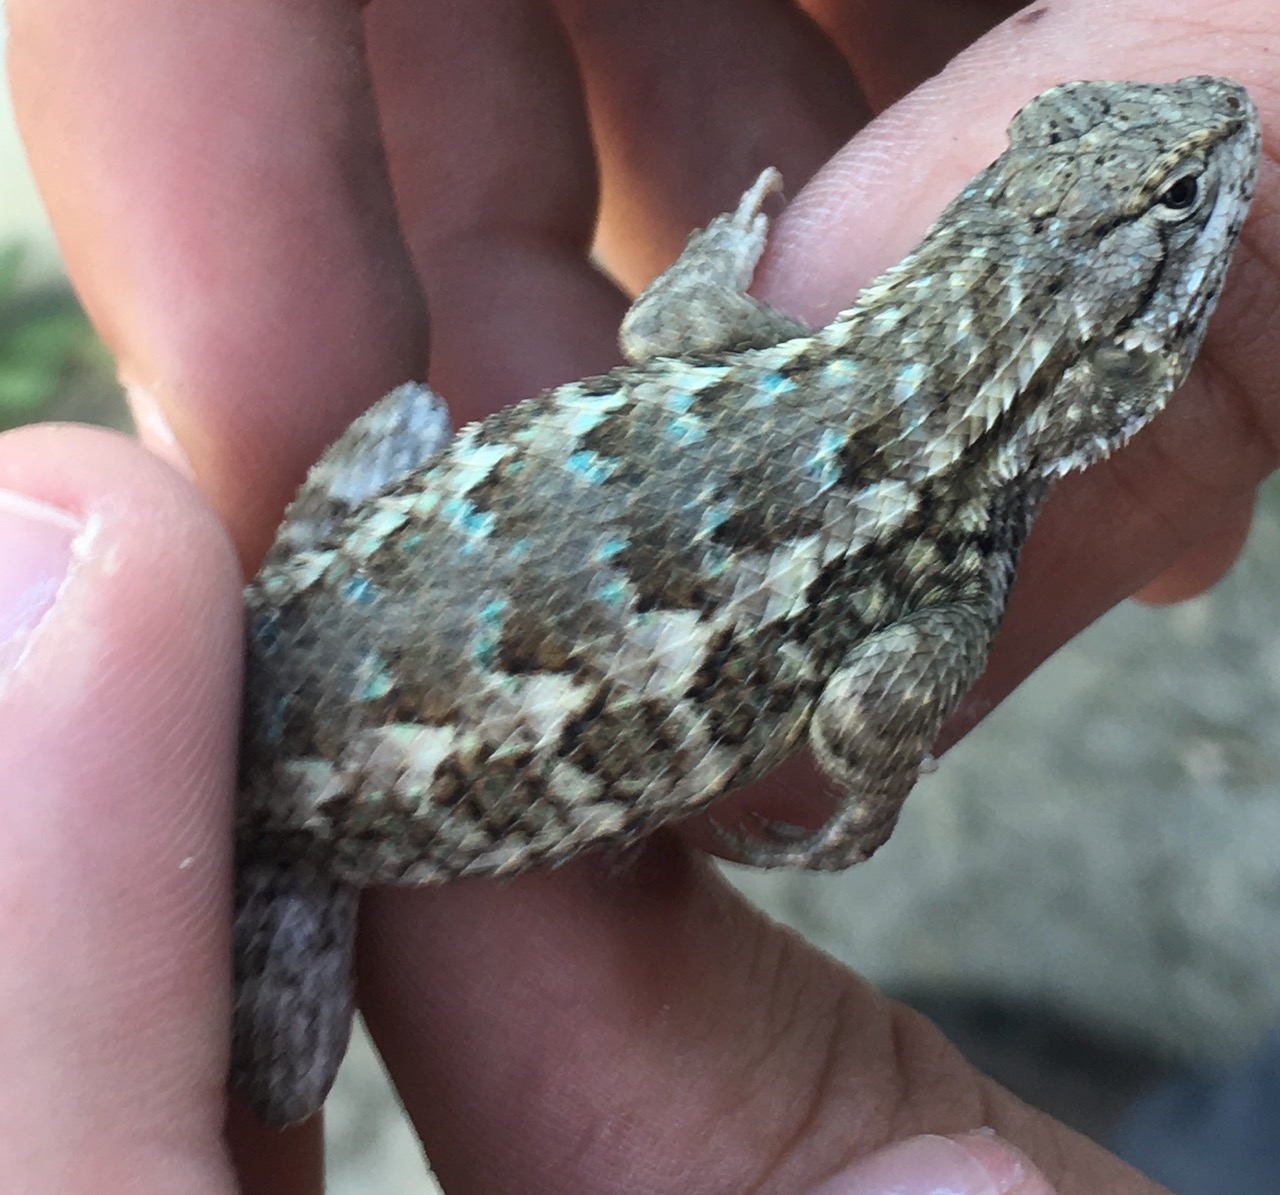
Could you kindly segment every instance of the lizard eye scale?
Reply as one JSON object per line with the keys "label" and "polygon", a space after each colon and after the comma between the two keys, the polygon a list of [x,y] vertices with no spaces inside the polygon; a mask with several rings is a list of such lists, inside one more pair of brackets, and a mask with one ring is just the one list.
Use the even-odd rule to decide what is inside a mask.
{"label": "lizard eye scale", "polygon": [[310,472],[245,598],[248,615],[236,843],[232,1081],[264,1119],[288,1124],[319,1107],[346,1045],[357,890],[372,883],[441,883],[460,876],[502,877],[563,863],[589,847],[623,847],[757,779],[806,746],[842,795],[828,823],[813,831],[767,823],[719,833],[730,856],[758,866],[849,867],[885,842],[944,721],[983,670],[1031,523],[1057,478],[1108,456],[1161,410],[1190,368],[1219,294],[1253,188],[1259,144],[1258,117],[1243,87],[1200,75],[1165,84],[1072,82],[1038,95],[1011,120],[1008,149],[962,190],[904,260],[869,284],[827,326],[815,330],[745,294],[769,232],[762,205],[782,180],[766,169],[733,209],[692,234],[682,256],[635,301],[621,328],[624,365],[525,400],[449,437],[443,402],[422,385],[398,387],[353,424]]}

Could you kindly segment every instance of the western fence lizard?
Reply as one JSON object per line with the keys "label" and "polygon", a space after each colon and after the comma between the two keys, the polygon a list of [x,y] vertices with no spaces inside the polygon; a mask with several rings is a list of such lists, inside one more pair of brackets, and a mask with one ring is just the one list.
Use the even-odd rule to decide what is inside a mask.
{"label": "western fence lizard", "polygon": [[591,845],[624,845],[758,777],[807,744],[846,796],[831,821],[814,833],[772,824],[723,836],[735,857],[752,864],[840,868],[867,857],[887,836],[942,723],[982,670],[1030,523],[1057,477],[1107,456],[1161,409],[1195,358],[1249,202],[1260,142],[1256,112],[1242,87],[1201,76],[1171,84],[1069,83],[1032,100],[1011,122],[1008,149],[949,205],[915,251],[816,331],[744,294],[767,239],[761,203],[781,182],[767,169],[734,210],[693,235],[680,259],[637,300],[623,323],[624,367],[555,389],[448,436],[444,405],[423,386],[400,387],[356,422],[311,471],[247,597],[249,627],[238,838],[233,1082],[267,1121],[289,1123],[321,1103],[345,1048],[351,1012],[351,947],[358,886],[514,873],[561,863]]}

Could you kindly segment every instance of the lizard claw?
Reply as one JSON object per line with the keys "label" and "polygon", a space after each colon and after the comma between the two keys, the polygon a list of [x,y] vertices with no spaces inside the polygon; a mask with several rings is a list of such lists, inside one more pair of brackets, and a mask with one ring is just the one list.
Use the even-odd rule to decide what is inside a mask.
{"label": "lizard claw", "polygon": [[822,838],[823,830],[814,831],[789,823],[748,812],[743,819],[750,830],[728,829],[713,819],[709,819],[711,828],[719,846],[725,851],[724,857],[731,862],[763,868],[791,865],[802,865],[806,851]]}

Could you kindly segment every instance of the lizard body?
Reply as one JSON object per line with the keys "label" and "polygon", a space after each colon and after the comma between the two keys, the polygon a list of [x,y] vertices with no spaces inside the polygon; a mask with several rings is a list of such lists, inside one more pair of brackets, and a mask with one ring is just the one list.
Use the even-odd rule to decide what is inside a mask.
{"label": "lizard body", "polygon": [[772,825],[724,836],[735,857],[762,866],[846,867],[884,842],[944,719],[982,671],[1031,521],[1057,477],[1107,456],[1162,408],[1193,362],[1249,202],[1259,141],[1256,113],[1241,87],[1199,76],[1168,85],[1069,83],[1037,97],[1011,123],[1009,148],[949,205],[919,246],[824,328],[812,330],[744,294],[768,231],[760,205],[780,180],[767,170],[734,210],[693,235],[681,259],[638,299],[622,325],[626,366],[542,394],[465,428],[446,446],[441,404],[425,387],[400,388],[354,424],[309,476],[247,598],[250,620],[238,837],[235,1081],[269,1120],[294,1121],[319,1106],[346,1042],[355,888],[368,883],[426,883],[555,865],[596,844],[624,845],[758,777],[807,744],[845,797],[829,823],[813,833]]}

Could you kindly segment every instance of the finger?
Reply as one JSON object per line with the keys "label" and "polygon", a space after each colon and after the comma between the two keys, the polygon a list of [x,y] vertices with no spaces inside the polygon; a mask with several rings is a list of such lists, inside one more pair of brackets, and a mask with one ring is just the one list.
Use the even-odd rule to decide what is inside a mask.
{"label": "finger", "polygon": [[793,6],[762,0],[708,0],[693,6],[668,0],[625,1],[556,0],[555,8],[570,33],[582,70],[601,162],[604,205],[598,245],[612,272],[635,290],[676,257],[689,230],[729,207],[765,166],[778,165],[792,194],[866,120],[869,111],[847,66],[810,19]]}
{"label": "finger", "polygon": [[416,0],[386,0],[368,9],[368,41],[384,135],[407,240],[428,291],[433,319],[432,380],[463,422],[551,385],[605,369],[618,362],[617,329],[625,304],[615,288],[587,263],[596,211],[595,162],[576,70],[561,30],[541,0],[496,0],[483,4],[420,3]]}
{"label": "finger", "polygon": [[556,0],[556,9],[568,29],[582,67],[601,164],[604,202],[597,248],[613,273],[635,291],[676,256],[688,231],[723,210],[766,165],[779,166],[792,195],[870,117],[942,67],[956,53],[1020,5],[1003,0],[961,6],[848,4],[815,0],[795,6],[733,0],[689,6],[655,0],[642,3]]}
{"label": "finger", "polygon": [[1157,1189],[1101,1150],[1018,1101],[973,1070],[933,1027],[747,907],[702,861],[660,836],[612,873],[575,864],[555,875],[526,877],[506,887],[464,882],[442,892],[373,892],[362,946],[361,975],[379,978],[361,997],[393,1078],[443,1187],[455,1193],[518,1189],[530,1195],[682,1190],[695,1172],[699,1191],[793,1192],[809,1189],[888,1142],[921,1133],[956,1134],[987,1127],[1026,1153],[1063,1195],[1156,1195]]}
{"label": "finger", "polygon": [[875,112],[880,112],[946,66],[952,58],[999,23],[1022,9],[1028,9],[1022,20],[1034,23],[1038,7],[1015,0],[971,0],[963,4],[922,0],[911,0],[888,5],[869,0],[801,0],[801,6],[823,29],[856,73],[859,84]]}
{"label": "finger", "polygon": [[1134,594],[1139,600],[1154,605],[1174,604],[1199,595],[1217,583],[1231,568],[1247,540],[1252,521],[1254,501],[1250,493],[1238,509],[1230,512],[1204,539],[1193,545]]}
{"label": "finger", "polygon": [[380,393],[425,368],[425,324],[416,280],[401,241],[377,131],[377,116],[363,59],[359,8],[346,0],[299,4],[225,0],[195,10],[142,0],[100,6],[77,0],[14,0],[8,7],[11,88],[22,134],[75,285],[114,352],[143,426],[160,446],[184,458],[249,561],[257,560],[285,502],[319,452],[353,416]]}
{"label": "finger", "polygon": [[952,1195],[1053,1195],[1052,1187],[1023,1154],[989,1133],[975,1133],[946,1137],[931,1135],[908,1138],[862,1158],[814,1188],[812,1195],[937,1195],[940,1191]]}
{"label": "finger", "polygon": [[0,797],[0,1055],[0,1168],[8,1190],[230,1192],[234,1185],[222,1143],[228,988],[229,791],[240,636],[238,569],[222,530],[187,483],[122,437],[75,428],[44,426],[0,437],[0,600],[0,770],[7,779]]}

